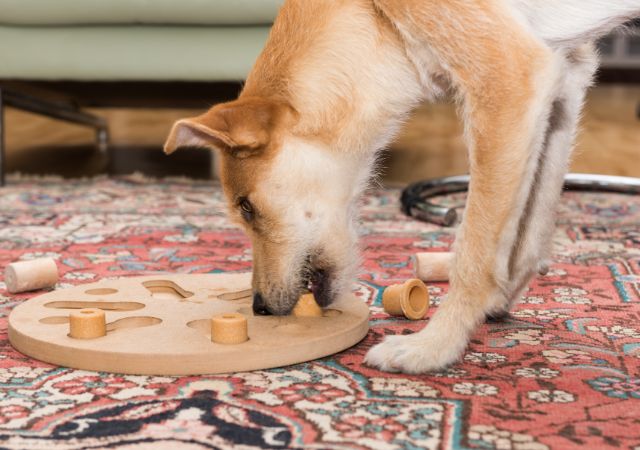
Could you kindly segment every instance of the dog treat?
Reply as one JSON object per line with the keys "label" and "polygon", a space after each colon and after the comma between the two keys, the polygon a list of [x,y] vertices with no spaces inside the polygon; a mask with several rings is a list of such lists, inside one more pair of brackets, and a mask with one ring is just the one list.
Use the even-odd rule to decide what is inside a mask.
{"label": "dog treat", "polygon": [[211,320],[211,340],[216,343],[225,344],[239,344],[248,341],[248,329],[246,317],[239,313],[227,313],[215,316]]}
{"label": "dog treat", "polygon": [[314,297],[312,293],[308,293],[301,295],[291,314],[297,317],[321,317],[323,314],[323,312],[319,305],[316,302]]}
{"label": "dog treat", "polygon": [[104,336],[106,335],[106,324],[105,313],[103,310],[95,308],[86,308],[70,313],[69,318],[69,336],[78,339],[92,339]]}
{"label": "dog treat", "polygon": [[404,315],[407,319],[414,320],[418,320],[423,319],[429,307],[430,300],[428,290],[425,284],[420,279],[411,279],[402,284],[391,285],[384,290],[382,299],[384,309],[388,314],[395,315]]}
{"label": "dog treat", "polygon": [[4,279],[7,289],[11,293],[17,293],[40,289],[54,286],[58,281],[58,271],[55,261],[51,258],[34,259],[36,260],[15,262],[10,264],[6,267]]}
{"label": "dog treat", "polygon": [[448,281],[449,279],[449,270],[453,262],[453,258],[454,254],[451,252],[430,252],[426,253],[416,253],[414,259],[414,270],[415,276],[419,279],[427,282]]}

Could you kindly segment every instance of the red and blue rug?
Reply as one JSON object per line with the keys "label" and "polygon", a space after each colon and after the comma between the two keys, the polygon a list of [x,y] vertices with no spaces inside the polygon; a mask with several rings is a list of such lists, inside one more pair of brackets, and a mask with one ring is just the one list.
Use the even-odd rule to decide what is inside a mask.
{"label": "red and blue rug", "polygon": [[[446,371],[420,376],[382,373],[362,365],[365,352],[385,334],[412,333],[425,325],[386,316],[381,307],[382,287],[411,277],[410,256],[417,251],[446,251],[452,243],[454,231],[407,219],[399,211],[398,192],[381,190],[365,197],[362,221],[364,268],[355,292],[371,306],[371,332],[358,346],[330,358],[279,369],[219,376],[193,377],[122,376],[66,369],[37,362],[13,350],[7,340],[7,317],[13,307],[35,294],[10,295],[0,285],[0,449],[215,449],[219,448],[418,449],[619,449],[640,450],[640,197],[605,194],[566,193],[561,206],[552,271],[534,282],[507,322],[483,325],[475,335],[463,361]],[[251,256],[248,239],[225,218],[223,200],[218,186],[181,180],[159,182],[130,177],[116,180],[67,181],[15,179],[0,195],[0,268],[15,260],[49,256],[57,259],[61,274],[60,288],[106,278],[163,273],[212,273],[250,270]],[[446,283],[430,286],[436,306],[447,290]]]}

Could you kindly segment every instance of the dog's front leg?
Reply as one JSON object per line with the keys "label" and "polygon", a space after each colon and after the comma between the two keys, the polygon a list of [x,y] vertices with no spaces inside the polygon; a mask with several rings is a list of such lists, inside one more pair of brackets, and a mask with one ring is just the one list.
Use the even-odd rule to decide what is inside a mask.
{"label": "dog's front leg", "polygon": [[[423,331],[409,336],[390,336],[369,351],[365,362],[381,369],[414,373],[440,369],[457,360],[463,352],[474,329],[487,315],[503,313],[520,294],[538,268],[539,260],[546,255],[553,226],[553,213],[566,167],[584,90],[588,84],[595,62],[586,56],[584,64],[573,67],[571,59],[550,50],[522,31],[514,30],[506,42],[494,36],[480,41],[495,48],[461,49],[455,56],[438,46],[432,35],[425,38],[435,48],[434,52],[452,68],[452,76],[464,98],[464,109],[469,145],[471,181],[465,214],[456,239],[456,255],[451,275],[451,292]],[[501,61],[487,53],[497,48],[503,53]],[[578,80],[567,94],[562,92]]]}

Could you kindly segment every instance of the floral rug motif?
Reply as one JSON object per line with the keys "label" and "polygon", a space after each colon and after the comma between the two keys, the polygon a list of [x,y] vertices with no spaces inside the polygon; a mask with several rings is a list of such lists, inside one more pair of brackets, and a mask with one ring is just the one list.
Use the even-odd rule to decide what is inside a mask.
{"label": "floral rug motif", "polygon": [[[640,449],[640,197],[606,194],[565,193],[559,213],[559,224],[554,239],[554,263],[549,273],[535,280],[507,321],[482,325],[461,362],[443,372],[419,376],[384,373],[362,365],[365,352],[385,335],[411,333],[426,325],[387,316],[381,307],[382,288],[411,276],[410,256],[417,251],[448,251],[453,240],[453,230],[413,221],[400,213],[397,190],[378,190],[364,198],[362,220],[364,267],[354,292],[371,307],[371,332],[359,345],[332,357],[284,368],[219,376],[189,377],[130,376],[88,372],[57,367],[35,361],[13,350],[7,339],[7,317],[13,307],[36,294],[9,295],[0,284],[0,449],[208,449],[307,448],[330,449],[502,449],[506,450],[581,449]],[[52,256],[57,260],[62,278],[58,288],[114,277],[169,273],[204,273],[250,271],[251,255],[248,239],[225,218],[222,195],[216,185],[183,180],[153,181],[137,177],[64,182],[52,179],[13,179],[0,196],[0,268],[15,260]],[[430,285],[434,306],[440,302],[448,286],[443,283]]]}

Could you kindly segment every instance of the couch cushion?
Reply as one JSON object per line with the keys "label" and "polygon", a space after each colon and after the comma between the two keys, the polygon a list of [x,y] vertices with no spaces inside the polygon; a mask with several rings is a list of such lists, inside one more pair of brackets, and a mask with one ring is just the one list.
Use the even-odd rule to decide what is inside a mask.
{"label": "couch cushion", "polygon": [[239,25],[268,24],[272,22],[283,0],[54,0],[0,0],[0,24],[11,25],[81,25],[104,24],[162,24],[185,25]]}
{"label": "couch cushion", "polygon": [[245,78],[265,43],[270,27],[264,26],[229,27],[160,26],[26,27],[0,26],[0,79],[94,81],[134,80],[151,81],[233,81]]}

